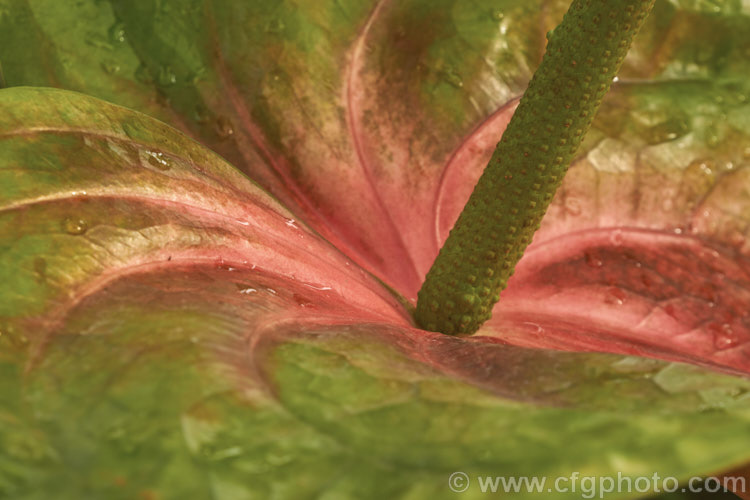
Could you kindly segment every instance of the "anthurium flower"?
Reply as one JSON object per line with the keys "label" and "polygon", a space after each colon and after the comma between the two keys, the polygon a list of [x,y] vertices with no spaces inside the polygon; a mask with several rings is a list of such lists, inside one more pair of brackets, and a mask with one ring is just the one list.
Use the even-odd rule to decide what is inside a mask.
{"label": "anthurium flower", "polygon": [[[0,133],[0,493],[11,498],[456,498],[447,480],[452,472],[492,476],[674,477],[681,480],[742,465],[749,460],[750,407],[748,211],[750,11],[739,2],[657,2],[542,223],[489,321],[473,337],[453,337],[417,329],[411,314],[418,288],[477,180],[544,51],[546,33],[560,21],[568,1],[329,0],[301,2],[173,0],[0,1]],[[634,489],[611,494],[612,499],[643,495]],[[467,499],[482,494],[475,481],[468,485]],[[580,498],[580,491],[556,491],[559,498]]]}

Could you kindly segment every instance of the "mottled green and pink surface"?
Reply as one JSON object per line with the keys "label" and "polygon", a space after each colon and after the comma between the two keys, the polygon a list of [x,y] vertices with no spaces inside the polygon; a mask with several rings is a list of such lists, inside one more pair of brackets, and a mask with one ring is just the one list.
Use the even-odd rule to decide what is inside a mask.
{"label": "mottled green and pink surface", "polygon": [[[449,473],[550,476],[627,474],[688,477],[734,467],[750,460],[750,243],[750,7],[738,1],[658,1],[545,219],[489,323],[474,338],[454,338],[415,329],[409,315],[420,283],[494,147],[544,49],[544,33],[559,23],[567,1],[190,1],[0,0],[0,63],[5,86],[0,98],[0,497],[19,499],[306,498],[457,498],[446,485]],[[12,87],[43,86],[78,91],[139,112],[68,91]],[[459,498],[484,498],[476,488]]]}

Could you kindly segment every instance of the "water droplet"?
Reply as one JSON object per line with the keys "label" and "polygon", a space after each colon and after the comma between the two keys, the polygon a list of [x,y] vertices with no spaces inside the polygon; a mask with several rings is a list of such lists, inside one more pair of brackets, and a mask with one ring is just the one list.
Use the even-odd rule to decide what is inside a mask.
{"label": "water droplet", "polygon": [[295,229],[300,229],[295,220],[293,219],[287,219],[285,223],[288,227],[291,227]]}
{"label": "water droplet", "polygon": [[593,253],[589,252],[584,252],[584,258],[586,263],[589,267],[598,268],[603,266],[603,262],[598,256]]}
{"label": "water droplet", "polygon": [[626,293],[621,289],[617,287],[610,287],[607,292],[605,299],[605,303],[613,305],[622,305],[626,298]]}
{"label": "water droplet", "polygon": [[568,214],[574,217],[581,215],[582,210],[581,209],[581,203],[574,198],[567,198],[565,201],[565,210]]}
{"label": "water droplet", "polygon": [[570,215],[574,216],[581,215],[581,202],[574,198],[565,198],[565,211]]}
{"label": "water droplet", "polygon": [[257,289],[240,283],[235,283],[235,285],[241,295],[242,294],[249,295],[257,292]]}
{"label": "water droplet", "polygon": [[88,229],[88,225],[86,221],[82,219],[74,217],[66,217],[63,222],[63,228],[65,232],[71,235],[81,235],[85,233]]}
{"label": "water droplet", "polygon": [[141,63],[136,70],[134,75],[137,81],[143,84],[148,85],[153,84],[154,80],[153,76],[147,66]]}
{"label": "water droplet", "polygon": [[697,295],[708,303],[710,307],[714,307],[716,303],[719,299],[719,295],[716,286],[710,283],[704,283],[697,289]]}
{"label": "water droplet", "polygon": [[280,70],[275,70],[268,73],[268,79],[272,86],[277,84],[281,81],[282,77],[282,74]]}
{"label": "water droplet", "polygon": [[308,283],[304,283],[304,285],[315,290],[324,291],[332,290],[332,287],[328,286],[318,286]]}
{"label": "water droplet", "polygon": [[121,67],[116,63],[108,61],[106,61],[101,64],[103,70],[107,73],[111,75],[119,74]]}
{"label": "water droplet", "polygon": [[535,334],[540,334],[544,333],[544,329],[538,324],[531,322],[524,322],[522,323],[529,332]]}
{"label": "water droplet", "polygon": [[167,156],[160,152],[147,151],[146,154],[147,162],[151,165],[160,170],[165,171],[170,169],[172,165],[171,160]]}
{"label": "water droplet", "polygon": [[221,139],[226,139],[230,137],[234,134],[234,129],[232,124],[230,120],[225,117],[221,116],[216,119],[216,131],[218,135]]}
{"label": "water droplet", "polygon": [[650,144],[657,144],[674,140],[683,136],[689,132],[688,120],[681,118],[676,118],[658,124],[648,129],[645,139]]}
{"label": "water droplet", "polygon": [[0,324],[0,341],[7,340],[14,348],[18,349],[22,349],[29,344],[29,340],[24,333],[17,333],[14,327],[10,324],[4,322]]}
{"label": "water droplet", "polygon": [[164,87],[168,87],[174,85],[177,81],[177,76],[169,65],[165,65],[160,67],[157,77],[157,82],[159,86]]}
{"label": "water droplet", "polygon": [[702,160],[697,160],[692,162],[686,167],[684,181],[688,185],[693,189],[698,190],[707,190],[715,181],[715,163]]}
{"label": "water droplet", "polygon": [[277,18],[273,18],[267,23],[264,29],[266,33],[281,34],[284,30],[285,26],[282,20]]}
{"label": "water droplet", "polygon": [[735,333],[730,324],[726,323],[721,324],[713,324],[708,327],[713,336],[713,341],[714,347],[718,350],[725,350],[734,347],[739,344],[739,336]]}
{"label": "water droplet", "polygon": [[609,239],[613,246],[621,246],[623,242],[623,238],[622,231],[618,229],[611,231],[611,233]]}
{"label": "water droplet", "polygon": [[109,40],[114,44],[122,43],[126,40],[124,23],[118,21],[109,28],[108,32]]}
{"label": "water droplet", "polygon": [[445,81],[451,85],[456,88],[462,88],[464,84],[462,79],[460,75],[452,68],[449,67],[441,73]]}
{"label": "water droplet", "polygon": [[713,148],[717,147],[721,141],[719,130],[715,123],[711,123],[706,127],[705,134],[705,140],[708,147]]}
{"label": "water droplet", "polygon": [[231,272],[236,271],[236,268],[232,266],[233,265],[227,263],[222,259],[220,259],[216,264],[216,269],[227,271]]}
{"label": "water droplet", "polygon": [[271,294],[274,295],[278,294],[277,293],[277,291],[271,288],[266,288],[266,291]]}
{"label": "water droplet", "polygon": [[492,19],[496,21],[500,21],[504,19],[504,17],[505,17],[503,12],[499,10],[494,10],[492,13]]}
{"label": "water droplet", "polygon": [[297,304],[301,307],[306,308],[314,307],[314,303],[310,300],[300,294],[294,293],[293,298]]}

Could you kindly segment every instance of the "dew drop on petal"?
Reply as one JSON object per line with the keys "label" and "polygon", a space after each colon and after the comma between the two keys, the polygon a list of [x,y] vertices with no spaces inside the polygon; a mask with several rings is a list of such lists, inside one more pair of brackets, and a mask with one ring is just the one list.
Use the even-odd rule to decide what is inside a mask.
{"label": "dew drop on petal", "polygon": [[108,31],[108,36],[111,43],[116,44],[122,43],[126,40],[124,23],[120,22],[117,22],[111,26]]}
{"label": "dew drop on petal", "polygon": [[312,289],[321,291],[325,291],[332,290],[332,287],[328,286],[319,286],[308,283],[304,283],[304,285]]}
{"label": "dew drop on petal", "polygon": [[291,227],[295,229],[299,229],[299,227],[294,219],[287,219],[285,223],[288,227]]}
{"label": "dew drop on petal", "polygon": [[657,144],[674,140],[686,135],[689,131],[689,126],[687,120],[679,118],[667,120],[649,128],[644,139],[650,144]]}
{"label": "dew drop on petal", "polygon": [[712,335],[714,347],[718,350],[725,350],[736,346],[739,342],[739,338],[732,328],[730,324],[726,323],[721,324],[711,324],[708,328]]}
{"label": "dew drop on petal", "polygon": [[257,293],[258,289],[239,283],[235,283],[236,288],[237,288],[239,293],[244,295],[248,295],[252,294]]}
{"label": "dew drop on petal", "polygon": [[111,75],[115,75],[119,73],[121,68],[118,64],[110,61],[106,61],[101,64],[102,68],[106,73]]}
{"label": "dew drop on petal", "polygon": [[579,200],[572,198],[567,198],[565,201],[565,209],[568,215],[574,216],[578,216],[582,213],[582,209]]}
{"label": "dew drop on petal", "polygon": [[584,252],[584,258],[586,263],[589,267],[598,268],[603,266],[603,261],[597,256],[591,252]]}
{"label": "dew drop on petal", "polygon": [[621,246],[623,242],[622,230],[617,229],[613,231],[612,231],[609,238],[611,243],[615,246]]}
{"label": "dew drop on petal", "polygon": [[236,268],[234,267],[230,264],[224,261],[223,257],[222,259],[219,259],[216,263],[216,269],[231,272],[236,271]]}
{"label": "dew drop on petal", "polygon": [[223,116],[219,116],[216,121],[216,132],[221,139],[227,139],[234,134],[234,129],[232,124],[230,120]]}
{"label": "dew drop on petal", "polygon": [[626,298],[626,293],[621,289],[617,287],[610,287],[607,292],[605,299],[605,303],[613,305],[622,305]]}
{"label": "dew drop on petal", "polygon": [[706,127],[705,134],[705,140],[708,147],[713,148],[717,147],[721,141],[720,133],[718,128],[715,123],[711,123]]}
{"label": "dew drop on petal", "polygon": [[442,72],[442,75],[445,81],[455,88],[462,88],[464,84],[461,77],[454,69],[449,67]]}
{"label": "dew drop on petal", "polygon": [[63,228],[65,232],[71,235],[81,235],[85,233],[88,229],[88,225],[86,221],[82,219],[74,217],[66,217],[63,222]]}
{"label": "dew drop on petal", "polygon": [[544,329],[538,324],[531,322],[523,322],[524,327],[531,333],[536,334],[540,334],[544,333]]}
{"label": "dew drop on petal", "polygon": [[170,169],[172,165],[171,160],[161,152],[157,152],[147,151],[146,156],[147,162],[154,167],[160,170],[165,171]]}
{"label": "dew drop on petal", "polygon": [[306,308],[314,307],[314,303],[312,301],[305,297],[297,293],[293,293],[293,298],[297,304],[297,305],[301,307]]}
{"label": "dew drop on petal", "polygon": [[160,67],[157,78],[157,83],[162,87],[168,87],[174,85],[177,81],[176,75],[170,66],[166,65]]}

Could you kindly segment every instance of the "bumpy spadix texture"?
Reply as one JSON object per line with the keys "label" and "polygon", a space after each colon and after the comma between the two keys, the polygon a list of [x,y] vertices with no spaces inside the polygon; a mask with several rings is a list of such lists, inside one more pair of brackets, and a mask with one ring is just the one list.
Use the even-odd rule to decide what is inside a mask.
{"label": "bumpy spadix texture", "polygon": [[491,160],[420,290],[416,313],[417,322],[424,328],[449,334],[474,333],[491,315],[491,310],[538,227],[601,102],[622,62],[635,35],[654,4],[653,0],[624,1],[583,0],[573,2],[561,25],[549,34],[547,52]]}

